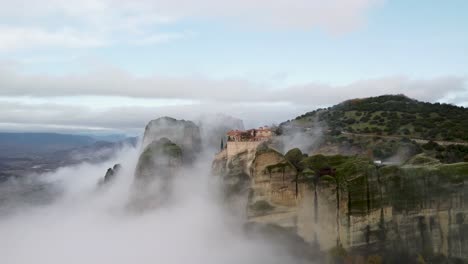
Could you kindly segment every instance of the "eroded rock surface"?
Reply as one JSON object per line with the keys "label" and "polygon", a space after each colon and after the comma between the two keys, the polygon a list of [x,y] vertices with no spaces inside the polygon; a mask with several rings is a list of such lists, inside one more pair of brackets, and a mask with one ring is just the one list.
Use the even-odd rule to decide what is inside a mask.
{"label": "eroded rock surface", "polygon": [[251,180],[250,193],[248,203],[248,216],[250,221],[265,223],[274,223],[282,227],[296,229],[296,224],[297,202],[298,187],[295,182],[297,171],[295,167],[280,153],[270,148],[266,148],[258,150],[252,163],[250,170]]}
{"label": "eroded rock surface", "polygon": [[[247,182],[248,194],[246,208],[249,222],[280,226],[298,235],[313,245],[317,245],[324,251],[339,245],[350,252],[357,252],[364,255],[373,253],[406,256],[420,255],[428,259],[440,256],[468,259],[468,243],[464,238],[468,236],[468,190],[464,187],[468,178],[468,163],[442,164],[435,159],[420,154],[401,166],[377,166],[370,160],[356,156],[316,156],[306,157],[299,163],[294,164],[286,159],[281,153],[269,148],[259,148],[251,161],[246,153],[237,154],[234,158],[218,157],[213,166],[215,172],[225,177],[234,171],[246,171],[249,178]],[[309,168],[312,176],[308,177],[305,168]],[[245,162],[228,162],[243,158]],[[291,156],[301,157],[297,153]]]}

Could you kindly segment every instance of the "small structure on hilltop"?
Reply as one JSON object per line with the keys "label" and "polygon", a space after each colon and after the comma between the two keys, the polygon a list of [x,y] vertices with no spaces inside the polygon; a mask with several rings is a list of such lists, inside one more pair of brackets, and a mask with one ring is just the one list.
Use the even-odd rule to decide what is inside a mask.
{"label": "small structure on hilltop", "polygon": [[258,145],[262,143],[271,139],[274,135],[273,131],[267,126],[256,129],[242,130],[232,130],[226,133],[227,140],[225,145],[223,142],[221,145],[221,152],[217,153],[217,158],[226,157],[229,159],[234,156],[240,153],[245,152],[251,153],[253,155]]}
{"label": "small structure on hilltop", "polygon": [[266,141],[270,139],[273,135],[272,131],[268,126],[264,126],[257,129],[253,129],[242,131],[244,130],[232,130],[227,133],[227,138],[228,142],[230,141],[243,142],[262,141]]}

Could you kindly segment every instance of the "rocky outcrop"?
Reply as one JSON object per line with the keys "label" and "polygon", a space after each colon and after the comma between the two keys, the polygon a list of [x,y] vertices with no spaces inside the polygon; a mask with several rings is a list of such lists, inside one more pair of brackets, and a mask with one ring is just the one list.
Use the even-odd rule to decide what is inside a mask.
{"label": "rocky outcrop", "polygon": [[297,221],[297,198],[299,186],[296,181],[297,171],[295,167],[279,152],[269,147],[265,143],[260,145],[252,151],[246,151],[238,153],[228,158],[225,153],[218,154],[213,163],[213,173],[218,176],[222,177],[226,195],[232,201],[242,201],[247,210],[247,218],[250,223],[268,225],[273,224],[278,226],[287,230],[293,230],[296,235]]}
{"label": "rocky outcrop", "polygon": [[280,153],[270,148],[265,148],[258,150],[252,163],[250,170],[251,181],[249,198],[247,208],[249,221],[269,224],[273,223],[285,228],[296,229],[297,202],[298,186],[295,181],[297,174],[296,168]]}
{"label": "rocky outcrop", "polygon": [[182,153],[182,149],[176,144],[166,138],[162,138],[152,142],[146,146],[140,156],[136,167],[134,184],[133,189],[133,196],[131,202],[131,207],[135,209],[141,210],[157,206],[170,198],[172,178],[176,176],[178,171],[182,165],[183,158]]}
{"label": "rocky outcrop", "polygon": [[150,121],[146,127],[142,143],[142,147],[145,148],[154,141],[162,138],[166,138],[170,140],[181,148],[184,162],[190,162],[194,161],[197,155],[201,151],[202,145],[200,131],[199,127],[192,122],[193,121],[179,120],[168,117],[163,117]]}
{"label": "rocky outcrop", "polygon": [[182,149],[170,140],[166,138],[162,138],[152,142],[145,147],[139,158],[136,169],[135,176],[135,180],[150,180],[156,178],[169,178],[174,174],[174,170],[182,165]]}
{"label": "rocky outcrop", "polygon": [[179,120],[168,117],[162,117],[149,122],[145,129],[142,145],[143,150],[140,156],[135,170],[133,192],[130,204],[132,208],[141,210],[158,206],[170,199],[172,191],[172,186],[173,178],[177,176],[182,166],[192,164],[201,150],[201,138],[199,128],[192,121]]}
{"label": "rocky outcrop", "polygon": [[233,209],[237,212],[245,212],[246,205],[249,194],[250,183],[249,166],[252,160],[249,157],[247,152],[240,153],[234,157],[228,159],[226,151],[217,154],[212,164],[212,174],[222,178],[223,193],[225,194],[225,200],[228,205],[229,209]]}
{"label": "rocky outcrop", "polygon": [[103,185],[108,184],[114,181],[121,169],[121,165],[119,164],[115,164],[112,168],[108,168],[108,169],[103,179],[101,179],[98,183],[98,185]]}

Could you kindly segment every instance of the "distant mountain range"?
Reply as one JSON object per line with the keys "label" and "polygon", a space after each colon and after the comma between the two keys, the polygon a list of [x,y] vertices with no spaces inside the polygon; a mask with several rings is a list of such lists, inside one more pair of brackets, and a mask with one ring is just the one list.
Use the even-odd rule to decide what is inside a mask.
{"label": "distant mountain range", "polygon": [[74,148],[92,144],[97,141],[89,136],[74,135],[50,133],[0,133],[0,157],[14,157],[34,154],[38,154]]}
{"label": "distant mountain range", "polygon": [[31,173],[40,173],[54,170],[60,167],[75,164],[82,162],[99,162],[108,159],[118,150],[126,146],[135,146],[137,143],[137,137],[130,137],[117,141],[118,136],[112,134],[109,141],[104,141],[100,140],[104,136],[99,136],[95,137],[87,135],[59,134],[55,133],[0,133],[0,180],[13,176],[22,176]]}

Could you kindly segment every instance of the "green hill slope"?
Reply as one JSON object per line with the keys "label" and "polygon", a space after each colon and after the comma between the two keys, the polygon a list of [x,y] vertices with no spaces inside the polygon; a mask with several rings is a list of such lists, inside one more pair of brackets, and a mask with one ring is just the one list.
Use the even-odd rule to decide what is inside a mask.
{"label": "green hill slope", "polygon": [[349,100],[334,106],[327,109],[319,109],[302,115],[291,121],[292,124],[300,126],[313,126],[318,120],[320,124],[326,124],[330,131],[335,131],[393,136],[402,136],[412,138],[418,138],[431,140],[448,141],[468,141],[468,109],[466,108],[447,104],[421,102],[407,97],[403,95],[384,95],[382,96]]}
{"label": "green hill slope", "polygon": [[318,149],[311,149],[312,153],[321,154],[363,154],[375,159],[390,160],[394,159],[403,161],[412,156],[422,152],[445,163],[452,163],[464,161],[468,161],[468,108],[446,104],[421,102],[402,95],[384,95],[382,96],[348,100],[335,106],[324,109],[318,109],[281,124],[278,130],[279,134],[297,131],[310,131],[311,136],[314,137],[312,131],[323,130],[324,136]]}

